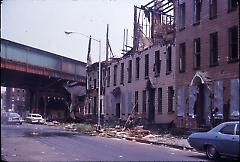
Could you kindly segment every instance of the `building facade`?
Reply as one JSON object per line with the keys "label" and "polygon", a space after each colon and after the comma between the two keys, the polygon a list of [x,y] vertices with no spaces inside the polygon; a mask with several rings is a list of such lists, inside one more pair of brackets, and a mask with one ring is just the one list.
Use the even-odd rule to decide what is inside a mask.
{"label": "building facade", "polygon": [[221,1],[213,0],[190,0],[176,0],[175,4],[176,30],[176,101],[178,126],[189,128],[210,127],[219,122],[230,120],[239,119],[239,32],[239,3],[235,0],[225,0]]}
{"label": "building facade", "polygon": [[[86,93],[85,104],[84,114],[92,117],[95,118],[98,116],[98,103],[99,95],[98,91],[99,85],[99,62],[97,62],[88,66],[87,67],[87,85],[86,89],[87,89]],[[101,98],[100,105],[100,111],[102,115],[104,113],[102,107],[103,107],[103,103]],[[103,63],[101,64],[102,68],[100,69],[104,69],[105,64]],[[101,96],[103,92],[101,89]],[[105,78],[101,75],[102,77],[100,78]],[[101,79],[102,81],[103,83],[103,79]],[[101,71],[102,73],[104,72],[102,71]],[[102,85],[101,87],[103,87]]]}
{"label": "building facade", "polygon": [[16,88],[11,88],[7,87],[6,89],[5,100],[7,101],[4,101],[6,105],[5,107],[5,111],[11,111],[19,113],[21,116],[25,117],[26,115],[26,113],[25,113],[27,109],[26,108],[26,91],[24,89]]}
{"label": "building facade", "polygon": [[173,44],[158,45],[156,44],[140,52],[126,54],[121,58],[116,61],[111,63],[107,68],[107,74],[105,92],[105,115],[107,119],[112,117],[119,118],[126,120],[133,110],[136,116],[142,117],[153,123],[169,123],[176,120],[175,101],[174,92],[175,88],[174,83],[175,85],[175,45]]}

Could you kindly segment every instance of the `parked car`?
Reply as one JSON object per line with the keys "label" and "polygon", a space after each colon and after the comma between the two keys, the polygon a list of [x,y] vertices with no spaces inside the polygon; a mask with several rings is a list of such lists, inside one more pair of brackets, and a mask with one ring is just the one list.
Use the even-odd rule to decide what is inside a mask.
{"label": "parked car", "polygon": [[13,112],[7,112],[3,114],[2,117],[2,122],[5,124],[22,124],[23,120],[21,116],[17,113]]}
{"label": "parked car", "polygon": [[197,150],[202,150],[206,152],[206,156],[210,159],[216,159],[220,157],[220,155],[228,156],[233,157],[239,158],[239,121],[233,121],[229,122],[225,122],[220,124],[209,131],[207,132],[200,132],[191,134],[188,138],[188,141],[191,146]]}
{"label": "parked car", "polygon": [[43,124],[45,121],[41,115],[39,114],[30,113],[26,118],[26,120],[25,118],[26,122],[30,123],[34,124],[32,123]]}

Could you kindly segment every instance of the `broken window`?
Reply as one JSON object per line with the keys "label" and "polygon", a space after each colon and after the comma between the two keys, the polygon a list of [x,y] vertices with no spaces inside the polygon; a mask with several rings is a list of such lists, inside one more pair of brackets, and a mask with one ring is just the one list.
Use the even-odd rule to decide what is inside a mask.
{"label": "broken window", "polygon": [[210,66],[214,66],[218,65],[218,36],[217,32],[210,34]]}
{"label": "broken window", "polygon": [[146,113],[146,90],[143,90],[142,99],[142,110],[143,114]]}
{"label": "broken window", "polygon": [[138,56],[136,59],[136,79],[139,79],[140,71],[139,72],[140,64],[140,58]]}
{"label": "broken window", "polygon": [[201,4],[201,0],[194,0],[193,3],[193,24],[195,25],[200,23],[200,16]]}
{"label": "broken window", "polygon": [[228,12],[235,11],[237,8],[237,0],[228,0]]}
{"label": "broken window", "polygon": [[179,5],[179,30],[183,30],[185,27],[185,3],[184,2],[180,4]]}
{"label": "broken window", "polygon": [[167,47],[166,61],[166,74],[168,74],[172,71],[172,67],[171,65],[172,61],[171,63],[172,55],[172,51],[171,47]]}
{"label": "broken window", "polygon": [[113,85],[116,86],[117,78],[117,65],[114,65],[114,72]]}
{"label": "broken window", "polygon": [[110,85],[110,67],[108,67],[107,74],[108,72],[107,77],[107,87],[111,86]]}
{"label": "broken window", "polygon": [[228,33],[229,31],[229,61],[232,62],[230,61],[235,61],[239,60],[238,45],[238,30],[237,26],[236,26],[229,28]]}
{"label": "broken window", "polygon": [[179,56],[179,72],[185,72],[185,62],[186,48],[186,44],[185,43],[181,43],[180,45]]}
{"label": "broken window", "polygon": [[193,44],[194,48],[193,46],[194,52],[194,58],[193,63],[194,69],[199,69],[200,67],[200,38],[196,38],[198,39],[194,39]]}
{"label": "broken window", "polygon": [[146,79],[149,75],[149,56],[147,53],[145,56],[145,77]]}
{"label": "broken window", "polygon": [[160,112],[161,114],[162,110],[162,88],[158,88],[158,112]]}
{"label": "broken window", "polygon": [[138,91],[135,91],[135,112],[138,112]]}
{"label": "broken window", "polygon": [[124,63],[121,63],[121,75],[120,84],[123,84],[124,82]]}
{"label": "broken window", "polygon": [[212,19],[216,18],[217,16],[217,0],[210,0],[209,3],[209,18]]}
{"label": "broken window", "polygon": [[155,70],[154,68],[155,74],[155,76],[159,76],[160,72],[161,63],[160,56],[160,51],[158,50],[159,51],[155,51],[155,68],[154,66]]}
{"label": "broken window", "polygon": [[174,91],[172,86],[171,86],[169,87],[168,88],[168,112],[173,112],[173,99]]}
{"label": "broken window", "polygon": [[128,83],[131,83],[132,79],[132,60],[129,60],[128,63]]}

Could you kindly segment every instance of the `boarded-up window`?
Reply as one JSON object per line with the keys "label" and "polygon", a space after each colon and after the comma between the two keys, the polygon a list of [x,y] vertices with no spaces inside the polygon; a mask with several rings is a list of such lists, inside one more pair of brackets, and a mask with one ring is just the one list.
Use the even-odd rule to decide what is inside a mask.
{"label": "boarded-up window", "polygon": [[230,109],[230,115],[233,116],[239,116],[239,97],[240,99],[239,92],[239,79],[234,79],[232,80],[231,81],[231,94]]}
{"label": "boarded-up window", "polygon": [[194,117],[192,116],[196,115],[196,110],[193,109],[196,109],[195,105],[197,104],[195,103],[197,98],[197,86],[190,86],[189,89],[189,116]]}
{"label": "boarded-up window", "polygon": [[179,88],[177,92],[177,116],[180,117],[184,117],[184,105],[185,107],[184,102],[184,87],[179,87]]}
{"label": "boarded-up window", "polygon": [[223,113],[223,81],[217,81],[215,82],[214,97],[214,105],[216,109],[217,110],[216,115],[221,115],[222,117]]}

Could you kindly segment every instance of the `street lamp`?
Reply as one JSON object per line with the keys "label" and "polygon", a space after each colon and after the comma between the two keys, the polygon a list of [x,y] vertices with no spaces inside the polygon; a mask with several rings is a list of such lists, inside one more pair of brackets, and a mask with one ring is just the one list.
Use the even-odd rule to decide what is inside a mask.
{"label": "street lamp", "polygon": [[[101,42],[100,38],[99,40],[92,37],[91,38],[91,39],[99,43],[99,79],[98,83],[99,81],[98,96],[98,121],[97,130],[100,130],[101,129],[100,122],[100,107],[101,91]],[[77,32],[71,31],[64,31],[64,33],[68,35],[73,34],[77,34],[81,35],[90,39],[90,36]]]}

